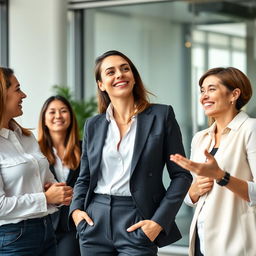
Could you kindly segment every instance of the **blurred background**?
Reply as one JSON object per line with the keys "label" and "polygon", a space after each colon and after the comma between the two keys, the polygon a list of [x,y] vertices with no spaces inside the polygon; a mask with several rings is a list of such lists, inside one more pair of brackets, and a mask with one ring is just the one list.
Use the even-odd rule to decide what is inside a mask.
{"label": "blurred background", "polygon": [[[35,135],[41,106],[47,97],[53,94],[53,85],[68,87],[76,100],[88,100],[96,95],[96,86],[93,73],[94,61],[97,56],[108,50],[115,49],[123,52],[129,56],[137,67],[148,90],[155,94],[150,101],[172,105],[174,109],[183,134],[183,140],[187,155],[189,156],[191,138],[195,132],[207,126],[207,121],[198,102],[199,89],[198,82],[199,77],[209,68],[220,66],[233,66],[239,68],[249,76],[254,88],[256,87],[256,0],[182,0],[176,1],[136,0],[0,0],[0,58],[1,66],[8,66],[13,68],[24,92],[28,95],[23,104],[24,115],[18,120],[25,127],[34,128]],[[183,234],[183,239],[173,245],[160,249],[160,255],[187,255],[188,237],[189,227],[193,210],[183,205],[177,217],[177,223]],[[256,100],[255,95],[246,107],[246,111],[252,116],[256,117]],[[169,178],[165,171],[164,182],[168,184]]]}

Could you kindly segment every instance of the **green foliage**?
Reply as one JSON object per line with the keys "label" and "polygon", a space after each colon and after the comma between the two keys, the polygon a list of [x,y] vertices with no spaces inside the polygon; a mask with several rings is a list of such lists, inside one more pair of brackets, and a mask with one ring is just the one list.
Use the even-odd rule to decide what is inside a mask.
{"label": "green foliage", "polygon": [[70,89],[70,88],[62,86],[56,85],[54,85],[53,88],[54,94],[63,96],[64,97],[70,102],[76,116],[79,128],[79,134],[81,139],[83,135],[83,127],[86,120],[88,118],[96,114],[97,112],[97,103],[95,98],[93,97],[88,100],[78,100],[74,99],[74,96]]}

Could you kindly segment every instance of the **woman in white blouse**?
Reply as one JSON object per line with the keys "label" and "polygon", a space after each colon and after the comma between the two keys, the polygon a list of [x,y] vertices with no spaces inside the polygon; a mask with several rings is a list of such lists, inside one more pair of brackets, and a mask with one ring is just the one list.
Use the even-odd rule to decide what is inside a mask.
{"label": "woman in white blouse", "polygon": [[207,116],[215,122],[208,129],[198,132],[194,137],[192,142],[191,161],[180,155],[172,155],[171,160],[188,170],[192,171],[197,175],[189,191],[186,201],[191,205],[197,205],[191,225],[190,236],[190,246],[189,255],[222,256],[254,256],[256,251],[255,239],[256,235],[256,186],[255,182],[256,172],[256,119],[251,118],[240,109],[251,99],[252,89],[249,79],[238,69],[231,67],[227,68],[214,68],[207,71],[199,80],[201,95],[200,101]]}
{"label": "woman in white blouse", "polygon": [[[78,127],[75,115],[69,102],[63,97],[58,95],[49,97],[45,102],[41,110],[39,123],[38,140],[42,153],[46,156],[50,164],[50,169],[58,182],[66,182],[67,185],[73,187],[79,175],[80,153],[81,155]],[[59,211],[51,215],[55,231],[57,242],[57,256],[68,256],[73,255],[78,256],[80,255],[79,242],[76,238],[76,228],[72,221],[68,227],[68,220],[69,206],[63,205],[59,210]]]}
{"label": "woman in white blouse", "polygon": [[54,205],[62,204],[69,205],[72,197],[72,188],[62,183],[57,183],[49,169],[49,165],[46,157],[42,155],[38,144],[34,137],[30,131],[20,126],[13,118],[17,117],[23,114],[22,109],[22,101],[26,96],[21,89],[19,83],[11,69],[0,67],[0,90],[1,94],[0,101],[0,163],[1,167],[0,180],[0,255],[16,256],[23,255],[38,256],[36,255],[52,256],[56,254],[56,242],[53,227],[49,215],[57,210]]}

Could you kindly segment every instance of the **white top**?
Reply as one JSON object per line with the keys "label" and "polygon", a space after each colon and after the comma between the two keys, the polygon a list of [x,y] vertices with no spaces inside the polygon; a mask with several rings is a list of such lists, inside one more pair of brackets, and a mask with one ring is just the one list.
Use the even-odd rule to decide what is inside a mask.
{"label": "white top", "polygon": [[[207,219],[206,212],[206,208],[203,204],[197,218],[197,226],[198,234],[200,242],[200,249],[202,254],[206,255],[205,248],[205,232],[204,228],[206,219]],[[227,126],[224,130],[222,136],[223,138],[221,142],[220,147],[226,141],[231,130],[235,130],[246,117],[245,113],[241,111]],[[247,156],[251,169],[253,175],[255,171],[256,166],[255,159],[255,146],[254,141],[249,139],[246,143]],[[250,202],[247,204],[250,206],[256,206],[256,184],[252,181],[247,181],[248,185],[248,191]],[[210,146],[208,151],[211,151],[215,144],[215,138],[214,136],[215,132],[216,124],[213,124],[209,129],[209,135],[212,139],[211,140]],[[188,193],[185,198],[185,203],[190,206],[194,207],[198,204],[196,202],[194,205]],[[218,207],[217,202],[215,207]],[[256,130],[252,132],[256,133]],[[231,171],[230,169],[225,171]],[[231,161],[233,159],[228,159]],[[215,184],[214,184],[216,186],[220,186]],[[244,170],[240,170],[241,172]]]}
{"label": "white top", "polygon": [[44,184],[56,182],[53,175],[50,171],[48,162],[45,156],[41,153],[37,142],[33,135],[27,136],[22,135],[21,129],[13,122],[14,131],[3,128],[0,131],[0,163],[1,167],[0,176],[0,226],[6,224],[19,222],[26,219],[42,217],[54,212],[57,210],[55,206],[48,205],[44,193]]}
{"label": "white top", "polygon": [[57,153],[57,151],[53,146],[53,151],[55,156],[56,162],[55,160],[54,168],[56,176],[59,182],[66,182],[69,174],[70,169],[62,164],[62,160],[60,158]]}
{"label": "white top", "polygon": [[115,120],[113,116],[113,108],[111,103],[106,112],[106,117],[109,122],[109,124],[106,138],[102,153],[101,170],[99,173],[98,183],[94,191],[96,193],[112,195],[127,196],[131,196],[129,185],[131,170],[131,165],[134,148],[135,137],[136,133],[137,122],[137,118],[133,117],[130,125],[126,133],[123,137],[119,145],[119,149],[117,146],[120,140],[120,133],[117,125]]}

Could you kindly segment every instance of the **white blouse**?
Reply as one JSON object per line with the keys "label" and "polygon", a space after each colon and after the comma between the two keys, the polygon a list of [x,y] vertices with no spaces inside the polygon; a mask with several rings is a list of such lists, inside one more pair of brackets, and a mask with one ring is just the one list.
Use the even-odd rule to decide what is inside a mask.
{"label": "white blouse", "polygon": [[69,174],[70,169],[62,164],[62,160],[60,158],[57,153],[57,151],[53,146],[53,150],[55,157],[56,161],[54,165],[54,169],[56,174],[56,177],[59,182],[66,182]]}
{"label": "white blouse", "polygon": [[6,224],[19,222],[26,219],[42,217],[54,212],[58,209],[52,205],[48,205],[44,193],[44,185],[47,183],[51,183],[56,182],[52,174],[49,169],[49,164],[45,156],[41,152],[38,143],[33,135],[28,136],[24,136],[20,128],[13,122],[14,131],[3,128],[0,131],[0,200],[0,226]]}
{"label": "white blouse", "polygon": [[[137,121],[137,117],[133,116],[130,126],[121,140],[120,133],[117,125],[113,115],[113,107],[111,103],[106,112],[106,117],[109,123],[107,134],[104,145],[102,154],[101,169],[99,173],[98,182],[96,187],[94,191],[95,193],[112,195],[125,196],[131,196],[129,185],[131,170],[131,165],[134,147],[136,133]],[[117,146],[120,141],[119,148]]]}

